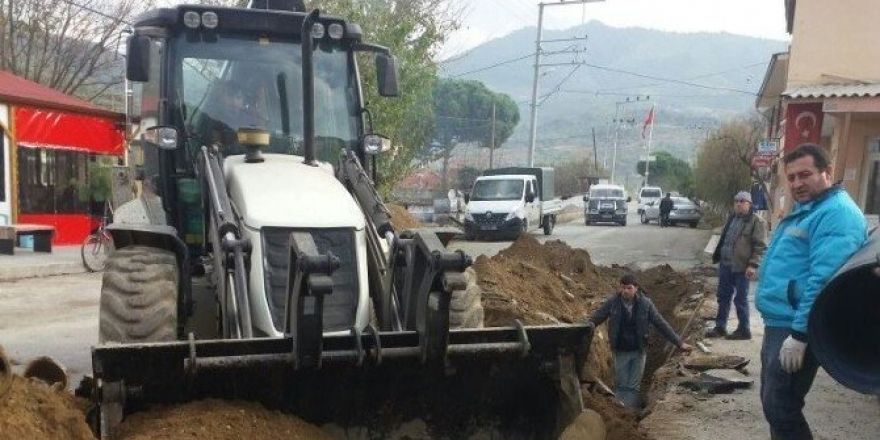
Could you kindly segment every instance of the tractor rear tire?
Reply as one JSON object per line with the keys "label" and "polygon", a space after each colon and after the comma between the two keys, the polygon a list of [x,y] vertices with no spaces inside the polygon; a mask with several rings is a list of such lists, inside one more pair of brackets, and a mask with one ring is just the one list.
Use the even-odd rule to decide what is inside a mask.
{"label": "tractor rear tire", "polygon": [[177,303],[179,275],[175,254],[167,250],[146,246],[132,246],[115,250],[108,258],[102,281],[100,304],[99,339],[101,343],[113,342],[126,343],[173,341],[177,339],[178,308]]}
{"label": "tractor rear tire", "polygon": [[484,324],[484,310],[481,301],[482,291],[477,282],[477,277],[473,268],[468,268],[463,272],[467,282],[465,290],[461,290],[453,291],[450,303],[450,309],[449,316],[450,328],[482,328]]}

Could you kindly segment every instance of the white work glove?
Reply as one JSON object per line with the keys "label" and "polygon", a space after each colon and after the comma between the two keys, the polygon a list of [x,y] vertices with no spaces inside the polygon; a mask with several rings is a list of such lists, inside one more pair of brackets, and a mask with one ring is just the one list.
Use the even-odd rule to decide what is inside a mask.
{"label": "white work glove", "polygon": [[783,343],[779,353],[779,357],[781,364],[783,370],[789,374],[793,374],[802,368],[807,343],[796,340],[792,336],[788,336]]}

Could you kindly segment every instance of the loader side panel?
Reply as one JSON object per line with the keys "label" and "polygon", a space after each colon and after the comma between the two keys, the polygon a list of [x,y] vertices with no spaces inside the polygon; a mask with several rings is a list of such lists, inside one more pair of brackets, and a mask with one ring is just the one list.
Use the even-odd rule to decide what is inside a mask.
{"label": "loader side panel", "polygon": [[[305,231],[310,233],[320,254],[331,252],[340,259],[341,267],[332,274],[334,285],[333,293],[325,298],[323,318],[325,332],[349,330],[355,325],[359,293],[358,261],[356,255],[355,230],[345,228],[332,229],[310,229]],[[284,318],[287,296],[290,233],[297,229],[291,228],[266,227],[261,230],[266,293],[274,327],[281,332],[284,326]]]}

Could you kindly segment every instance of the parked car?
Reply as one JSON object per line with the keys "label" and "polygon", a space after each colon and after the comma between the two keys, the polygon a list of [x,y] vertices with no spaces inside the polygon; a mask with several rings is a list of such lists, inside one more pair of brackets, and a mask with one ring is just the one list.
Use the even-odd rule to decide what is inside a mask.
{"label": "parked car", "polygon": [[[669,215],[669,221],[672,226],[682,223],[687,224],[694,229],[697,226],[702,216],[702,212],[698,205],[689,199],[684,197],[670,197],[673,201],[673,207]],[[641,223],[646,224],[652,221],[657,221],[659,225],[659,211],[660,201],[647,203],[644,211],[640,215]]]}
{"label": "parked car", "polygon": [[631,200],[626,197],[625,190],[621,186],[609,184],[597,184],[590,187],[588,195],[584,196],[584,203],[585,224],[590,225],[594,223],[615,223],[626,227],[628,210],[627,203]]}
{"label": "parked car", "polygon": [[638,197],[638,213],[641,214],[643,213],[645,208],[649,203],[654,202],[659,202],[663,195],[662,189],[660,187],[652,186],[645,186],[640,189]]}

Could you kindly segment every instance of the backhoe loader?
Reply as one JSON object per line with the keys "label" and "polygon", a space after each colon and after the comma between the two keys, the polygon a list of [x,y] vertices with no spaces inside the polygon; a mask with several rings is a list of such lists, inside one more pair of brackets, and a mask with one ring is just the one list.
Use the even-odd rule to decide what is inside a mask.
{"label": "backhoe loader", "polygon": [[303,8],[301,1],[253,1],[248,9],[187,5],[153,10],[137,18],[127,45],[126,77],[139,88],[134,118],[139,128],[131,143],[131,161],[142,181],[140,194],[108,228],[116,245],[101,281],[99,343],[92,349],[94,428],[101,439],[113,438],[125,416],[157,404],[171,404],[209,397],[256,400],[319,425],[338,426],[347,438],[389,438],[413,420],[423,423],[432,438],[556,438],[582,408],[577,376],[593,333],[588,325],[450,328],[450,297],[465,286],[464,272],[472,260],[461,251],[450,252],[437,234],[423,229],[396,231],[374,184],[379,178],[375,156],[391,149],[389,140],[373,132],[370,113],[363,99],[357,53],[374,54],[379,95],[398,95],[397,61],[387,48],[363,41],[359,25]]}

